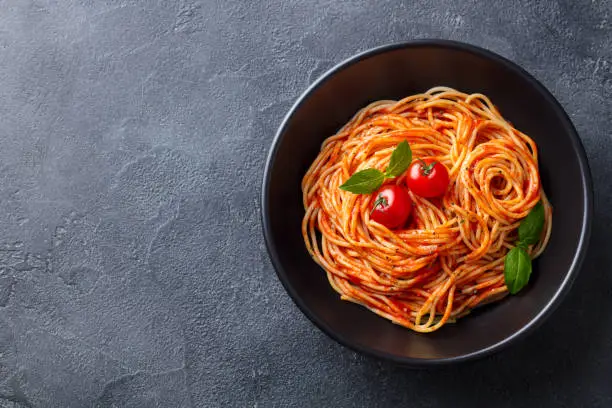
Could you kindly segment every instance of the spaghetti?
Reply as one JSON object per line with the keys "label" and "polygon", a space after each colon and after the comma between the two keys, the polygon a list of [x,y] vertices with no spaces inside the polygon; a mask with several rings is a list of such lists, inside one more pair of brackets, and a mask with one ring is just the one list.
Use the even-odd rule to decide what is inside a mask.
{"label": "spaghetti", "polygon": [[[545,248],[551,233],[552,208],[542,188],[538,170],[538,153],[533,140],[513,127],[484,94],[464,94],[451,88],[436,87],[422,94],[413,95],[399,101],[386,100],[375,102],[361,110],[336,134],[325,140],[317,157],[303,178],[302,186],[305,214],[302,224],[302,232],[306,247],[313,258],[326,272],[331,286],[346,300],[360,304],[390,321],[419,332],[431,332],[467,314],[473,308],[502,298],[509,293],[504,281],[504,257],[516,242],[519,223],[539,201],[543,203],[545,218],[540,242],[526,249],[531,259],[539,256]],[[414,158],[433,159],[445,165],[451,182],[443,197],[430,199],[409,193],[414,206],[409,224],[401,229],[391,230],[369,218],[374,198],[372,194],[353,194],[338,188],[354,173],[367,168],[385,169],[395,146],[405,140],[410,144]],[[405,185],[405,174],[384,182]]]}

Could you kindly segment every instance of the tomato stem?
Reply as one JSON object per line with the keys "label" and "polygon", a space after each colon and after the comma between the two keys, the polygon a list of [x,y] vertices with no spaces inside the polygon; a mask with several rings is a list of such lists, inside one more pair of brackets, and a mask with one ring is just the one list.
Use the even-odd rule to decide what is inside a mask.
{"label": "tomato stem", "polygon": [[434,161],[429,164],[426,163],[423,159],[419,158],[418,159],[421,163],[421,172],[423,176],[428,176],[431,172],[433,169],[433,168],[437,163],[438,162]]}
{"label": "tomato stem", "polygon": [[387,206],[388,206],[388,202],[386,198],[386,197],[383,196],[379,194],[379,195],[375,201],[372,209],[370,213],[371,216],[372,214],[377,207],[382,205],[383,208]]}

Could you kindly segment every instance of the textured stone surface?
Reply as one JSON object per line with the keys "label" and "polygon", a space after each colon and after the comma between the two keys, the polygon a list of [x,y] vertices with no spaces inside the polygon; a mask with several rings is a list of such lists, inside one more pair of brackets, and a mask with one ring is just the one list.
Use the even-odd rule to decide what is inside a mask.
{"label": "textured stone surface", "polygon": [[[612,277],[611,232],[612,126],[612,4],[608,1],[320,1],[102,1],[0,0],[0,407],[218,407],[326,406],[341,407],[404,406],[612,406]],[[266,255],[259,223],[259,196],[263,162],[275,130],[294,99],[327,68],[358,51],[389,42],[426,37],[449,38],[484,46],[517,62],[543,82],[567,109],[586,146],[595,181],[596,217],[589,256],[572,292],[557,312],[529,338],[502,353],[481,361],[432,371],[410,371],[357,355],[328,339],[301,315],[277,280]]]}

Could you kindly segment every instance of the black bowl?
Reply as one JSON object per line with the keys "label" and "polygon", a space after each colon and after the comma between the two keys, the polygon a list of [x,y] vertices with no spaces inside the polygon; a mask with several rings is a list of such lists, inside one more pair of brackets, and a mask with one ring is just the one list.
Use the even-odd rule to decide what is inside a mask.
{"label": "black bowl", "polygon": [[[581,265],[589,238],[592,213],[592,192],[591,179],[585,152],[578,136],[566,113],[550,93],[528,73],[510,61],[484,49],[452,41],[424,40],[381,47],[359,54],[336,66],[320,78],[301,96],[285,118],[276,135],[268,157],[262,189],[262,218],[267,247],[279,278],[294,301],[307,317],[332,338],[356,351],[412,366],[422,366],[463,361],[486,355],[498,350],[525,335],[541,323],[558,305],[570,287]],[[310,257],[305,248],[301,233],[301,221],[304,214],[300,184],[304,173],[316,156],[324,139],[332,135],[361,108],[376,100],[399,99],[439,85],[449,86],[468,93],[477,92],[486,94],[513,125],[533,138],[539,147],[542,182],[554,208],[552,237],[543,255],[534,262],[534,271],[528,287],[515,296],[511,296],[498,303],[481,308],[470,315],[431,334],[420,334],[391,323],[358,305],[340,300],[338,295],[330,286],[324,272]]]}

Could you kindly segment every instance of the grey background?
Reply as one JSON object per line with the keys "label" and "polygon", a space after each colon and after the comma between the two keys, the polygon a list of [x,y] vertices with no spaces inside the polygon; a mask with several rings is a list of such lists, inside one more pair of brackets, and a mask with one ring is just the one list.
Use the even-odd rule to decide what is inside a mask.
{"label": "grey background", "polygon": [[[612,154],[610,147],[612,80],[612,3],[605,1],[365,1],[100,1],[0,0],[0,407],[257,407],[290,406],[370,407],[377,406],[451,407],[460,406],[610,406],[612,402],[612,257],[610,253]],[[586,146],[595,182],[596,216],[588,258],[575,287],[558,311],[530,337],[500,354],[478,362],[431,371],[412,371],[360,356],[334,343],[309,323],[284,292],[268,260],[259,223],[259,197],[263,163],[277,126],[295,98],[326,69],[359,51],[389,42],[426,37],[457,39],[485,47],[519,63],[547,86],[570,114]]]}

